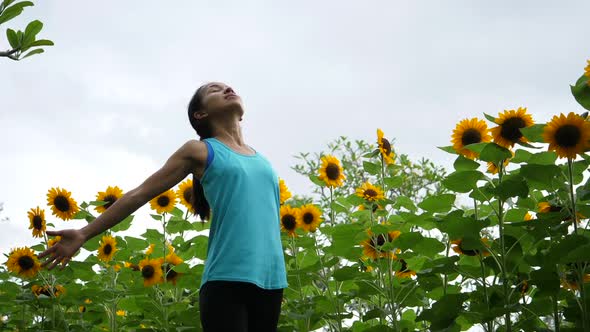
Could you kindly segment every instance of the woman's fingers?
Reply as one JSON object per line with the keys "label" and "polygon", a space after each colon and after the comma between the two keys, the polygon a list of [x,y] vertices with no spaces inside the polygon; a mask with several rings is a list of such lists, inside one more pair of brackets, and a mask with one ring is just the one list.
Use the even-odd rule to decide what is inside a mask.
{"label": "woman's fingers", "polygon": [[49,265],[47,269],[50,270],[51,270],[64,259],[64,256],[57,256],[53,262]]}
{"label": "woman's fingers", "polygon": [[63,270],[67,264],[68,264],[71,259],[71,257],[65,257],[62,262],[62,267],[61,265],[60,270]]}
{"label": "woman's fingers", "polygon": [[61,236],[63,235],[61,229],[60,231],[56,231],[46,230],[46,234],[48,235],[55,236]]}
{"label": "woman's fingers", "polygon": [[38,255],[38,258],[42,258],[46,256],[51,253],[55,252],[57,250],[58,246],[58,244],[55,245],[47,249]]}

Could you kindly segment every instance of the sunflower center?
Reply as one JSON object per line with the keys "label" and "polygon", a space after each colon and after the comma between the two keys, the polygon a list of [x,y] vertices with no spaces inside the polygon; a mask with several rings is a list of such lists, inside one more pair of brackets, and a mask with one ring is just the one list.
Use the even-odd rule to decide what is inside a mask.
{"label": "sunflower center", "polygon": [[141,272],[144,279],[148,279],[152,277],[155,273],[154,267],[150,265],[147,265],[142,268]]}
{"label": "sunflower center", "polygon": [[32,257],[28,256],[21,256],[20,258],[19,256],[18,263],[19,267],[23,270],[28,270],[34,267],[34,261]]}
{"label": "sunflower center", "polygon": [[175,270],[172,270],[170,264],[167,264],[166,267],[166,278],[167,280],[171,280],[175,278],[178,274]]}
{"label": "sunflower center", "polygon": [[463,146],[475,143],[477,143],[481,142],[481,134],[477,129],[471,128],[466,130],[463,134],[461,138],[461,141]]}
{"label": "sunflower center", "polygon": [[384,245],[387,240],[386,240],[384,235],[383,234],[379,234],[377,237],[372,239],[373,247],[380,246]]}
{"label": "sunflower center", "polygon": [[41,217],[42,216],[36,215],[33,218],[33,225],[35,229],[40,230],[41,230],[43,225],[43,221]]}
{"label": "sunflower center", "polygon": [[107,209],[118,199],[113,195],[107,195],[103,200],[107,202],[105,205],[103,205],[105,209]]}
{"label": "sunflower center", "polygon": [[374,190],[372,189],[368,189],[364,191],[364,195],[368,197],[375,197],[377,196],[377,192]]}
{"label": "sunflower center", "polygon": [[314,217],[313,214],[308,212],[303,215],[303,220],[305,224],[310,224],[314,221]]}
{"label": "sunflower center", "polygon": [[162,207],[167,207],[170,202],[170,200],[168,196],[162,195],[164,196],[160,196],[157,201],[158,205]]}
{"label": "sunflower center", "polygon": [[326,169],[326,173],[327,177],[331,180],[338,180],[338,179],[340,175],[340,169],[338,165],[331,163],[327,165]]}
{"label": "sunflower center", "polygon": [[112,251],[113,248],[112,248],[111,244],[106,244],[103,249],[103,251],[105,255],[109,255]]}
{"label": "sunflower center", "polygon": [[520,131],[520,128],[524,128],[526,125],[525,121],[519,117],[511,117],[503,122],[501,126],[501,136],[506,139],[512,142],[518,142],[523,135]]}
{"label": "sunflower center", "polygon": [[192,186],[191,188],[187,188],[183,193],[183,197],[187,202],[191,202],[192,192],[191,194]]}
{"label": "sunflower center", "polygon": [[573,147],[580,142],[581,134],[580,130],[576,125],[567,124],[558,128],[555,133],[555,139],[557,143],[561,147]]}
{"label": "sunflower center", "polygon": [[479,251],[476,249],[464,249],[461,244],[459,247],[462,253],[468,256],[474,256],[478,255]]}
{"label": "sunflower center", "polygon": [[382,147],[386,155],[389,155],[391,152],[391,145],[389,141],[385,138],[382,138]]}
{"label": "sunflower center", "polygon": [[559,206],[550,205],[549,210],[549,212],[561,212],[563,207]]}
{"label": "sunflower center", "polygon": [[66,197],[59,195],[60,196],[56,196],[54,200],[54,204],[57,209],[62,212],[68,212],[70,209],[70,205],[69,201]]}
{"label": "sunflower center", "polygon": [[295,216],[291,215],[292,214],[288,214],[284,216],[283,215],[282,222],[284,226],[287,230],[291,230],[295,229],[296,225],[296,220]]}
{"label": "sunflower center", "polygon": [[401,267],[399,270],[399,272],[402,272],[407,270],[407,263],[404,261],[406,260],[400,259]]}

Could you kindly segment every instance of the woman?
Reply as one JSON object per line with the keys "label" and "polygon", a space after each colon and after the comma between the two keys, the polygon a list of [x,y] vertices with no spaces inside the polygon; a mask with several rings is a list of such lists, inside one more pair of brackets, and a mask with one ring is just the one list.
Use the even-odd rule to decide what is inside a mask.
{"label": "woman", "polygon": [[193,193],[191,199],[194,211],[204,220],[211,218],[207,256],[201,282],[199,301],[203,331],[248,331],[253,332],[276,331],[283,297],[283,289],[288,286],[279,226],[279,189],[278,178],[268,160],[244,142],[239,124],[244,113],[242,101],[232,88],[220,82],[212,82],[199,87],[188,106],[189,121],[200,137],[200,141],[190,140],[173,153],[162,168],[146,179],[141,185],[125,194],[92,222],[79,230],[71,229],[56,231],[46,231],[48,235],[63,237],[58,243],[41,253],[40,258],[47,257],[42,265],[52,269],[61,261],[63,268],[85,242],[117,224],[153,198],[179,183],[189,174],[193,174]]}

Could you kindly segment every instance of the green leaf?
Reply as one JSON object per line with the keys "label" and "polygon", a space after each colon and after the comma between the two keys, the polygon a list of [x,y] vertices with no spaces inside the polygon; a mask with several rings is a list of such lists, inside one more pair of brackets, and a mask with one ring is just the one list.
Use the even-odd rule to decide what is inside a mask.
{"label": "green leaf", "polygon": [[479,155],[479,159],[486,161],[498,162],[502,160],[508,159],[512,157],[512,153],[507,149],[495,143],[486,143],[488,144],[484,147]]}
{"label": "green leaf", "polygon": [[485,113],[483,113],[485,118],[492,122],[493,123],[497,124],[496,122],[496,118],[492,116]]}
{"label": "green leaf", "polygon": [[433,213],[439,213],[448,212],[452,207],[455,201],[456,197],[454,194],[442,194],[440,195],[430,196],[417,205],[417,206],[426,211]]}
{"label": "green leaf", "polygon": [[479,239],[481,229],[489,225],[489,221],[486,219],[482,220],[463,216],[464,211],[460,210],[449,212],[441,221],[437,223],[437,228],[443,232],[447,233],[452,240],[465,238],[468,237]]}
{"label": "green leaf", "polygon": [[42,49],[37,49],[33,50],[29,52],[20,59],[23,59],[36,54],[40,54],[44,52],[44,50]]}
{"label": "green leaf", "polygon": [[556,160],[557,160],[557,154],[553,151],[543,151],[545,152],[541,152],[533,154],[528,161],[528,163],[532,164],[547,165],[554,165]]}
{"label": "green leaf", "polygon": [[367,161],[363,161],[363,169],[370,174],[375,175],[379,174],[381,171],[381,165],[371,162]]}
{"label": "green leaf", "polygon": [[443,186],[453,191],[462,193],[466,193],[477,187],[477,181],[482,179],[485,177],[483,173],[475,170],[471,170],[469,171],[457,171],[450,174],[442,181]]}
{"label": "green leaf", "polygon": [[34,5],[32,2],[28,1],[22,1],[24,2],[19,2],[14,4],[11,6],[4,9],[4,10],[0,16],[0,24],[2,24],[8,21],[21,14],[23,10],[24,7],[32,6]]}
{"label": "green leaf", "polygon": [[453,147],[454,146],[445,146],[441,147],[436,147],[442,150],[443,151],[453,154],[457,154],[457,153]]}
{"label": "green leaf", "polygon": [[531,126],[519,129],[523,135],[527,140],[531,142],[535,142],[544,143],[544,141],[542,137],[543,130],[545,126],[544,122],[541,124],[535,124]]}
{"label": "green leaf", "polygon": [[510,162],[515,163],[521,163],[528,162],[528,161],[532,155],[532,153],[528,151],[520,149],[518,149],[515,151],[515,155],[510,161]]}
{"label": "green leaf", "polygon": [[403,178],[400,176],[394,176],[390,177],[385,177],[384,180],[386,186],[386,190],[387,189],[399,188],[403,183]]}
{"label": "green leaf", "polygon": [[20,47],[16,32],[13,30],[9,28],[6,33],[7,34],[7,38],[12,49],[16,49]]}
{"label": "green leaf", "polygon": [[455,169],[455,170],[459,171],[468,170],[474,170],[478,168],[480,166],[479,163],[473,160],[467,158],[462,155],[459,155],[455,161],[453,165]]}
{"label": "green leaf", "polygon": [[547,165],[529,164],[527,165],[522,165],[520,169],[520,174],[525,177],[531,187],[538,189],[543,189],[547,190],[551,189],[560,183],[557,178],[562,174],[561,170],[558,166],[554,165]]}
{"label": "green leaf", "polygon": [[23,43],[22,47],[24,51],[25,50],[29,48],[31,43],[35,42],[36,36],[42,29],[43,25],[43,23],[38,20],[33,20],[35,21],[30,22],[25,29]]}
{"label": "green leaf", "polygon": [[529,189],[524,177],[517,175],[514,176],[506,176],[498,186],[494,190],[495,195],[502,200],[505,200],[509,198],[518,196],[525,199],[528,195]]}
{"label": "green leaf", "polygon": [[415,212],[417,209],[412,199],[411,199],[406,196],[398,196],[395,201],[395,202],[393,206],[398,209],[402,207],[406,208],[410,211]]}
{"label": "green leaf", "polygon": [[52,46],[54,45],[53,41],[44,39],[40,39],[42,40],[37,40],[32,43],[29,45],[30,47],[45,46]]}
{"label": "green leaf", "polygon": [[590,87],[588,84],[588,77],[582,75],[577,81],[575,85],[571,86],[571,91],[574,97],[579,104],[586,109],[590,111]]}
{"label": "green leaf", "polygon": [[131,226],[131,222],[133,221],[134,217],[134,215],[130,215],[128,216],[116,225],[111,228],[113,232],[118,232],[126,230]]}
{"label": "green leaf", "polygon": [[531,283],[537,286],[539,291],[539,295],[553,295],[558,293],[560,288],[560,281],[559,276],[553,267],[550,268],[546,267],[542,267],[541,269],[532,271],[530,274],[531,278]]}
{"label": "green leaf", "polygon": [[431,308],[423,310],[421,314],[415,320],[425,320],[431,322],[431,326],[429,328],[430,331],[443,330],[456,326],[456,322],[455,321],[459,315],[463,312],[463,302],[469,298],[468,294],[460,293],[462,294],[448,294],[443,296],[440,300],[433,304]]}
{"label": "green leaf", "polygon": [[417,232],[409,232],[403,233],[396,239],[392,243],[394,247],[398,246],[402,250],[410,249],[415,252],[431,257],[435,256],[436,254],[445,250],[445,245],[439,241],[433,238],[424,237],[423,235]]}

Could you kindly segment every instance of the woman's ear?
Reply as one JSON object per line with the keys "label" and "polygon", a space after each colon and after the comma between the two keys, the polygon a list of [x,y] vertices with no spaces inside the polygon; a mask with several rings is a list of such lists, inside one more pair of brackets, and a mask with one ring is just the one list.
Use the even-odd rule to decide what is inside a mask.
{"label": "woman's ear", "polygon": [[197,112],[193,113],[194,118],[197,118],[195,119],[200,120],[206,118],[208,115],[208,113],[204,112]]}

